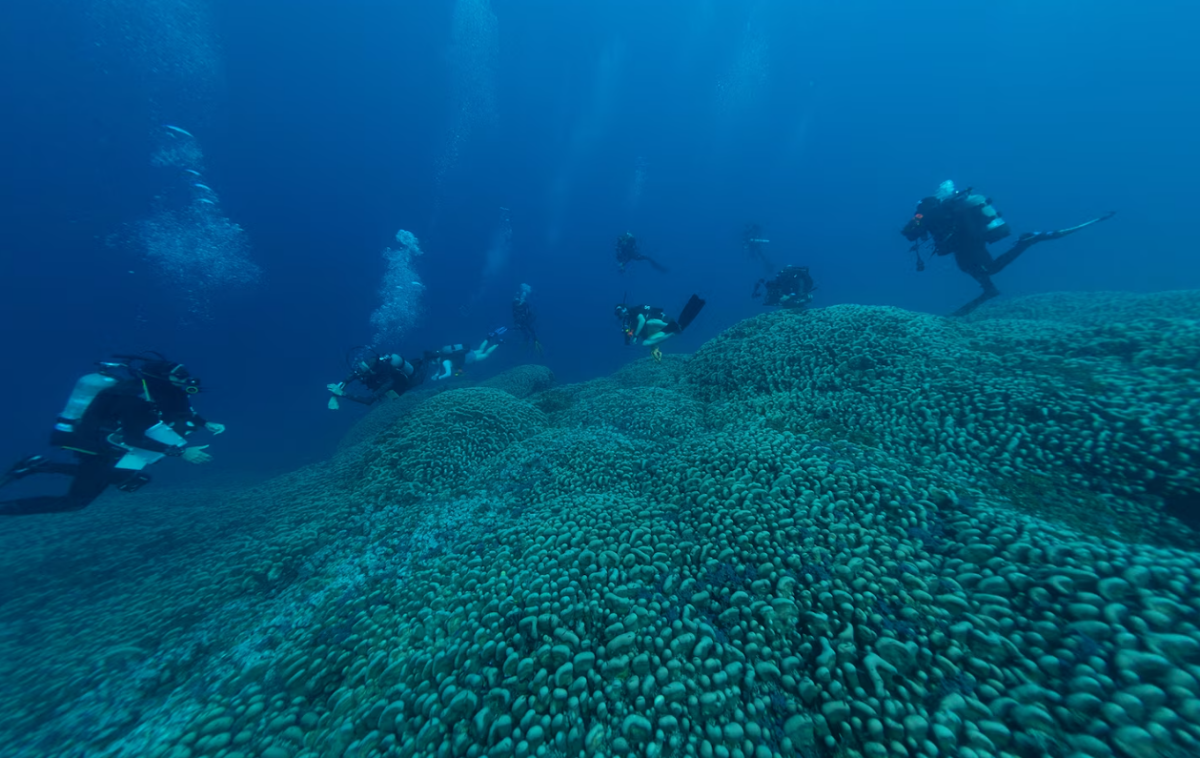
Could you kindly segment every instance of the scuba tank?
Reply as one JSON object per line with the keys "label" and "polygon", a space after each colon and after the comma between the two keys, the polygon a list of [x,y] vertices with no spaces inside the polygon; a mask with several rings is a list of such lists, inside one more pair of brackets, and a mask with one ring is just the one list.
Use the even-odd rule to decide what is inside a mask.
{"label": "scuba tank", "polygon": [[985,225],[984,239],[988,243],[994,243],[1010,235],[1011,229],[1006,222],[991,204],[990,199],[978,194],[972,194],[969,188],[963,201],[966,206],[974,211]]}
{"label": "scuba tank", "polygon": [[102,392],[118,384],[119,380],[112,376],[104,373],[96,372],[81,377],[77,382],[64,409],[60,414],[53,430],[66,434],[74,434],[77,426],[96,397]]}

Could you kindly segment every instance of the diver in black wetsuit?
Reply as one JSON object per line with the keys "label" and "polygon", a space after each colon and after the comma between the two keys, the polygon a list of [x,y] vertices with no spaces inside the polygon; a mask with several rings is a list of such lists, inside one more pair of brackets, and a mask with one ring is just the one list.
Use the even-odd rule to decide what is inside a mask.
{"label": "diver in black wetsuit", "polygon": [[[211,459],[202,446],[188,447],[184,436],[202,427],[216,435],[225,431],[224,425],[206,421],[191,408],[189,397],[200,391],[200,383],[183,366],[154,353],[137,356],[117,356],[121,362],[103,362],[99,371],[80,378],[50,437],[52,445],[75,453],[76,463],[54,462],[40,455],[23,458],[0,477],[0,487],[34,474],[58,474],[72,477],[67,494],[60,496],[40,496],[0,502],[0,516],[10,516],[75,511],[88,506],[111,484],[126,492],[136,491],[151,480],[141,470],[164,457],[177,457],[192,463],[206,463]],[[114,375],[118,369],[128,370],[129,378],[121,379]]]}
{"label": "diver in black wetsuit", "polygon": [[529,299],[532,289],[529,284],[521,284],[521,288],[512,303],[512,315],[514,326],[523,336],[527,344],[531,343],[536,353],[540,356],[542,352],[542,346],[537,338],[534,326],[536,315],[531,306]]}
{"label": "diver in black wetsuit", "polygon": [[501,326],[489,333],[476,349],[472,349],[461,343],[443,346],[439,351],[425,351],[425,362],[428,367],[427,373],[429,381],[443,381],[462,374],[466,366],[487,360],[504,341],[503,335],[507,333],[507,327]]}
{"label": "diver in black wetsuit", "polygon": [[644,305],[627,306],[623,303],[616,306],[614,313],[620,321],[626,345],[641,343],[652,347],[651,353],[656,361],[661,362],[661,352],[656,345],[686,329],[704,306],[706,301],[693,294],[682,311],[678,320],[670,318],[662,308]]}
{"label": "diver in black wetsuit", "polygon": [[615,249],[617,262],[619,271],[623,273],[629,263],[636,261],[646,261],[656,270],[664,273],[668,271],[666,267],[640,252],[636,239],[631,233],[627,232],[618,238]]}
{"label": "diver in black wetsuit", "polygon": [[807,267],[787,266],[771,279],[759,279],[751,296],[755,298],[760,297],[765,288],[764,306],[779,306],[787,308],[803,308],[812,301],[812,293],[816,287]]}
{"label": "diver in black wetsuit", "polygon": [[1063,237],[1115,216],[1114,211],[1072,227],[1046,232],[1023,233],[1011,249],[994,259],[986,247],[1010,235],[1011,229],[991,204],[991,200],[972,192],[972,188],[955,191],[952,181],[942,183],[937,194],[920,200],[914,215],[900,232],[912,243],[911,251],[917,254],[917,270],[924,270],[924,262],[920,256],[920,246],[923,240],[933,240],[933,254],[941,256],[953,254],[959,268],[980,283],[984,290],[982,294],[956,311],[951,315],[960,316],[968,314],[983,303],[1000,293],[990,280],[1034,244]]}
{"label": "diver in black wetsuit", "polygon": [[[369,406],[387,397],[394,399],[420,384],[424,380],[423,360],[408,361],[398,354],[379,355],[369,348],[358,348],[347,357],[353,372],[340,383],[326,385],[332,396],[329,401],[329,408],[335,410],[339,408],[338,397]],[[370,394],[354,394],[346,391],[347,386],[353,383],[361,384]]]}

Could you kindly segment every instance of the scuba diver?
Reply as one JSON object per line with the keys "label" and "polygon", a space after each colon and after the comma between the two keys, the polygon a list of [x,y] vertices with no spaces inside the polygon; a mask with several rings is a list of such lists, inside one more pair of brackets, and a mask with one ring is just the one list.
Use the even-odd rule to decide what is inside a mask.
{"label": "scuba diver", "polygon": [[662,361],[661,351],[656,345],[687,328],[707,302],[694,293],[685,306],[677,321],[668,317],[663,309],[645,305],[627,306],[623,303],[616,306],[614,314],[620,319],[626,345],[641,343],[652,347],[651,353],[657,363]]}
{"label": "scuba diver", "polygon": [[657,271],[665,273],[669,270],[664,266],[648,256],[642,254],[639,250],[636,239],[629,231],[618,237],[615,248],[618,270],[623,273],[629,263],[642,260],[646,261]]}
{"label": "scuba diver", "polygon": [[917,255],[917,271],[923,271],[925,266],[919,250],[923,241],[932,239],[934,255],[944,256],[953,254],[960,270],[974,278],[983,288],[983,294],[954,312],[952,316],[964,316],[1000,293],[990,278],[1005,268],[1030,247],[1041,242],[1058,239],[1115,216],[1114,211],[1072,227],[1046,232],[1023,233],[1010,249],[995,259],[986,248],[988,244],[997,242],[1012,234],[1009,225],[993,207],[989,198],[973,193],[972,188],[957,191],[951,180],[941,184],[936,194],[920,200],[913,218],[901,229],[901,234],[912,243],[911,251]]}
{"label": "scuba diver", "polygon": [[477,349],[472,350],[460,343],[445,346],[437,351],[425,351],[425,361],[430,367],[431,372],[429,376],[429,381],[440,381],[462,374],[465,366],[485,360],[503,343],[502,335],[507,332],[507,327],[500,327],[487,335]]}
{"label": "scuba diver", "polygon": [[[380,355],[366,346],[352,349],[346,357],[353,373],[340,383],[326,385],[332,395],[327,406],[333,411],[340,407],[338,397],[369,406],[385,398],[396,398],[420,384],[423,379],[421,358],[412,363],[397,354]],[[366,395],[346,393],[346,386],[354,382],[359,383],[371,393]]]}
{"label": "scuba diver", "polygon": [[[207,421],[191,408],[190,397],[200,391],[200,382],[181,364],[170,360],[155,351],[133,356],[119,355],[112,361],[99,363],[99,370],[79,378],[51,433],[51,445],[75,453],[76,463],[54,462],[39,454],[22,459],[0,477],[0,487],[35,474],[60,474],[73,478],[66,495],[30,497],[0,502],[0,517],[73,511],[89,506],[110,484],[125,492],[135,492],[151,480],[142,470],[165,457],[176,457],[197,465],[212,460],[204,446],[188,447],[185,437],[202,427],[217,436],[226,430],[222,424]],[[118,370],[126,371],[127,379],[116,376]]]}
{"label": "scuba diver", "polygon": [[520,289],[512,303],[512,316],[514,325],[523,335],[527,344],[531,343],[536,353],[540,356],[542,352],[542,346],[538,340],[534,327],[536,316],[529,302],[529,296],[533,290],[529,284],[521,284]]}
{"label": "scuba diver", "polygon": [[763,295],[761,289],[765,288],[764,306],[779,306],[787,308],[802,308],[812,301],[812,293],[816,287],[807,267],[787,266],[771,279],[758,279],[751,298],[757,298]]}
{"label": "scuba diver", "polygon": [[748,255],[762,264],[769,275],[774,270],[774,266],[765,254],[764,246],[770,243],[769,239],[764,238],[763,231],[760,225],[756,223],[749,223],[743,229],[743,248]]}

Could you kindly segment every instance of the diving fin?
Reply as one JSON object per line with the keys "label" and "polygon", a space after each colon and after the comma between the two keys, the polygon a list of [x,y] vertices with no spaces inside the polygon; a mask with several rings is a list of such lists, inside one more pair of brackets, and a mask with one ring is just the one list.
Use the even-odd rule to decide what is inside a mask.
{"label": "diving fin", "polygon": [[121,483],[117,485],[117,489],[123,492],[130,493],[136,492],[150,482],[151,478],[146,474],[138,472],[133,475]]}
{"label": "diving fin", "polygon": [[681,330],[686,329],[706,304],[706,301],[702,299],[697,295],[693,294],[682,311],[677,321]]}

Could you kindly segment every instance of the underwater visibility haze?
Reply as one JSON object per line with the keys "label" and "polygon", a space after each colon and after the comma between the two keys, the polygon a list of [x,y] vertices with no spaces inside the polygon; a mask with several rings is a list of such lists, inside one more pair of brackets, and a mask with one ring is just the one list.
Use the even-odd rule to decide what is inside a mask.
{"label": "underwater visibility haze", "polygon": [[236,3],[225,0],[49,0],[0,8],[1,81],[0,309],[6,365],[0,382],[0,756],[623,758],[1179,757],[1200,755],[1200,274],[1195,242],[1200,8],[1183,2],[923,3],[751,0]]}

